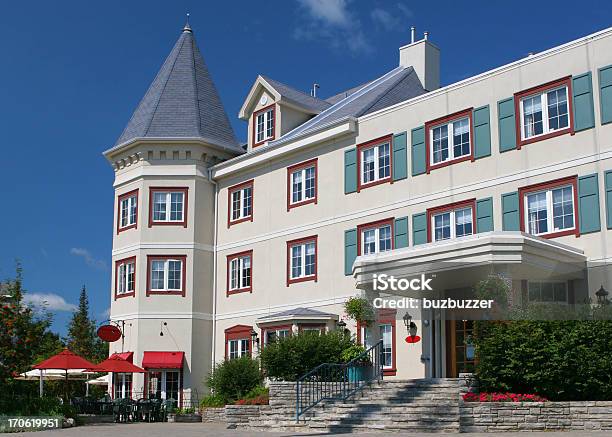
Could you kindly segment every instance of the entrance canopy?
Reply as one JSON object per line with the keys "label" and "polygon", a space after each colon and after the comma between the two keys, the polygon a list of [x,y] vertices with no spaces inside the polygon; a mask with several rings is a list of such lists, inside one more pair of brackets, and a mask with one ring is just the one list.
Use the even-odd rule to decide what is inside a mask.
{"label": "entrance canopy", "polygon": [[184,352],[178,351],[173,352],[155,351],[145,351],[142,363],[142,367],[152,369],[182,369],[183,366]]}
{"label": "entrance canopy", "polygon": [[307,308],[300,307],[267,315],[257,319],[257,325],[259,326],[272,324],[285,323],[293,324],[318,322],[324,324],[328,322],[334,321],[334,322],[338,320],[338,315]]}
{"label": "entrance canopy", "polygon": [[[519,232],[490,232],[460,238],[399,249],[372,255],[358,257],[352,266],[357,288],[372,291],[374,276],[384,274],[400,279],[405,278],[416,278],[422,275],[433,276],[436,289],[455,288],[472,286],[475,282],[493,272],[503,274],[510,278],[536,280],[554,279],[563,280],[584,278],[586,266],[586,257],[582,250],[550,240]],[[422,293],[411,291],[403,294],[420,296]]]}

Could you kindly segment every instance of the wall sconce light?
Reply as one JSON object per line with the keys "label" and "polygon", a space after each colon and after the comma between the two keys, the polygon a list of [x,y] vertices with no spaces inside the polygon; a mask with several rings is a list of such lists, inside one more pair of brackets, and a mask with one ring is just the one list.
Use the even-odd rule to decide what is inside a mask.
{"label": "wall sconce light", "polygon": [[606,305],[608,302],[608,298],[609,292],[601,285],[600,289],[595,293],[597,297],[597,301],[599,305]]}
{"label": "wall sconce light", "polygon": [[337,322],[336,323],[336,327],[341,330],[344,330],[346,327],[346,321],[345,323],[342,319]]}
{"label": "wall sconce light", "polygon": [[258,335],[256,331],[255,330],[251,330],[250,334],[252,343],[253,345],[257,345],[258,343]]}

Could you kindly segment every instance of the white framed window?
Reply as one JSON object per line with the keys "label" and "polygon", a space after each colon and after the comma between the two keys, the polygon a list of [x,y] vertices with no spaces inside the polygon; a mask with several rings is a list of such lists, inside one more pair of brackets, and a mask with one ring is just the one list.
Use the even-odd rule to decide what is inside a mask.
{"label": "white framed window", "polygon": [[543,281],[535,282],[530,281],[528,284],[528,298],[529,302],[544,303],[568,303],[568,294],[567,283],[564,281]]}
{"label": "white framed window", "polygon": [[275,111],[274,107],[267,109],[263,110],[255,114],[255,143],[257,144],[265,141],[270,139],[274,137],[275,129]]}
{"label": "white framed window", "polygon": [[230,223],[237,222],[249,219],[252,217],[253,207],[253,184],[249,182],[238,187],[230,189]]}
{"label": "white framed window", "polygon": [[391,223],[386,223],[381,225],[370,227],[366,225],[361,229],[361,242],[362,254],[365,255],[387,251],[392,249],[392,227]]}
{"label": "white framed window", "polygon": [[128,196],[120,197],[119,228],[120,229],[136,225],[137,221],[137,192]]}
{"label": "white framed window", "polygon": [[471,206],[469,207],[461,208],[432,214],[430,227],[431,225],[433,241],[439,241],[457,238],[474,234],[473,219],[473,211]]}
{"label": "white framed window", "polygon": [[311,166],[295,170],[290,173],[290,184],[291,188],[290,203],[295,204],[301,203],[310,200],[315,199],[316,195],[316,165]]}
{"label": "white framed window", "polygon": [[176,370],[152,370],[148,372],[148,399],[162,399],[167,400],[172,399],[178,402],[179,398],[180,378],[181,372]]}
{"label": "white framed window", "polygon": [[429,129],[430,156],[432,165],[439,164],[471,155],[470,121],[470,117],[466,116],[447,123],[435,126]]}
{"label": "white framed window", "polygon": [[185,223],[185,215],[186,193],[186,189],[165,191],[154,189],[156,190],[152,190],[152,223],[173,223],[180,224]]}
{"label": "white framed window", "polygon": [[172,258],[162,259],[155,258],[150,261],[150,291],[183,291],[183,267],[184,259],[174,259]]}
{"label": "white framed window", "polygon": [[360,181],[361,185],[365,185],[384,180],[390,179],[391,171],[391,157],[390,153],[391,149],[391,141],[387,141],[383,143],[366,147],[360,149],[359,155],[361,172],[360,177]]}
{"label": "white framed window", "polygon": [[389,369],[393,368],[393,332],[394,326],[390,323],[383,323],[385,322],[379,324],[379,330],[380,336],[377,338],[373,338],[372,329],[366,326],[361,325],[361,341],[363,346],[368,349],[381,339],[383,340],[381,357],[383,366],[383,369]]}
{"label": "white framed window", "polygon": [[135,259],[130,259],[128,260],[119,262],[116,270],[117,280],[116,292],[117,296],[129,293],[135,293]]}
{"label": "white framed window", "polygon": [[252,255],[249,251],[249,253],[234,256],[229,259],[228,265],[229,269],[228,288],[229,291],[239,291],[248,290],[251,288],[252,274]]}
{"label": "white framed window", "polygon": [[229,359],[239,358],[246,355],[250,355],[250,347],[249,349],[250,339],[233,339],[228,341],[228,355]]}
{"label": "white framed window", "polygon": [[287,326],[287,328],[274,328],[265,330],[265,344],[269,344],[287,337],[290,335],[290,330]]}
{"label": "white framed window", "polygon": [[521,139],[524,140],[562,130],[566,129],[570,127],[570,122],[568,94],[568,88],[565,84],[539,93],[519,98],[520,112]]}
{"label": "white framed window", "polygon": [[113,373],[114,399],[123,399],[132,397],[132,373]]}
{"label": "white framed window", "polygon": [[289,279],[292,280],[310,278],[316,278],[316,254],[317,246],[316,239],[306,240],[298,242],[288,242],[289,248],[290,265],[289,268]]}
{"label": "white framed window", "polygon": [[524,195],[524,210],[526,212],[524,219],[524,228],[529,233],[535,235],[544,235],[557,232],[575,229],[574,185],[567,185],[534,192],[529,192]]}

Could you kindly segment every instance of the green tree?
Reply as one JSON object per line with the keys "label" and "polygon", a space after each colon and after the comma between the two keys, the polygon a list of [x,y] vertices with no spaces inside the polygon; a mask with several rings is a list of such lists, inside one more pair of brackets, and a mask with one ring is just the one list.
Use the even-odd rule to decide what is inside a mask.
{"label": "green tree", "polygon": [[89,316],[89,305],[86,287],[83,285],[80,295],[78,309],[73,315],[68,328],[67,347],[73,352],[95,363],[100,361],[106,358],[108,354],[108,345],[98,338],[96,332],[96,321]]}
{"label": "green tree", "polygon": [[62,346],[59,337],[48,330],[51,324],[51,314],[47,312],[38,313],[26,305],[23,300],[25,292],[23,286],[22,267],[17,261],[15,278],[0,284],[1,321],[0,326],[0,385],[11,382],[13,375],[29,370],[34,363],[48,357],[46,353],[53,354]]}

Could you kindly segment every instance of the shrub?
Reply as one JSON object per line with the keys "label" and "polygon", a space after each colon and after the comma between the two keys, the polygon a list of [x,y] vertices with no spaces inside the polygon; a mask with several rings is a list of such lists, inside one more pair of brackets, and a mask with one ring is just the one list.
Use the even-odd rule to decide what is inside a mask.
{"label": "shrub", "polygon": [[345,302],[344,307],[347,317],[357,322],[362,324],[369,325],[370,322],[375,319],[374,310],[370,303],[367,299],[360,297],[352,296]]}
{"label": "shrub", "polygon": [[254,399],[261,396],[269,396],[269,389],[266,387],[259,385],[250,390],[244,397],[246,399]]}
{"label": "shrub", "polygon": [[339,331],[334,331],[319,335],[304,333],[291,336],[265,346],[260,355],[262,366],[267,376],[274,379],[288,381],[294,381],[320,364],[325,363],[341,363],[343,351],[354,344],[349,334]]}
{"label": "shrub", "polygon": [[533,394],[500,393],[489,393],[483,392],[481,393],[467,393],[463,395],[463,400],[467,402],[544,402],[548,400],[543,397]]}
{"label": "shrub", "polygon": [[350,346],[346,349],[342,351],[341,357],[343,362],[347,363],[356,358],[365,352],[366,349],[363,346],[355,344]]}
{"label": "shrub", "polygon": [[612,400],[612,322],[601,320],[581,321],[577,320],[547,321],[522,320],[507,322],[476,322],[476,331],[474,338],[476,349],[476,376],[481,391],[490,392],[536,393],[552,400]]}
{"label": "shrub", "polygon": [[235,405],[267,405],[269,402],[269,389],[263,386],[256,386],[246,394],[243,399],[241,399],[235,402]]}
{"label": "shrub", "polygon": [[239,358],[224,361],[217,364],[207,379],[207,384],[212,390],[214,394],[222,399],[226,403],[231,403],[242,397],[256,386],[261,384],[263,379],[259,367],[258,361],[248,356],[244,356]]}
{"label": "shrub", "polygon": [[202,399],[200,403],[200,409],[211,408],[221,407],[225,406],[225,402],[223,398],[217,395],[209,395]]}

